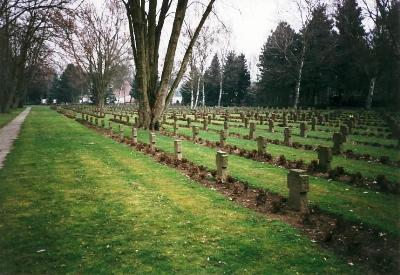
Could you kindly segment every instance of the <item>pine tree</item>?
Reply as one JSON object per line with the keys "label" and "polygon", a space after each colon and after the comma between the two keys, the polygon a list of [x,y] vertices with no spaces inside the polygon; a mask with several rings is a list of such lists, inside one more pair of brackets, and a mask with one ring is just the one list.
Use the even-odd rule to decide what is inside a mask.
{"label": "pine tree", "polygon": [[213,58],[210,66],[205,72],[204,78],[205,84],[205,90],[207,95],[206,100],[206,105],[211,106],[216,106],[218,103],[219,91],[221,68],[217,53],[215,54]]}
{"label": "pine tree", "polygon": [[295,32],[286,22],[280,22],[276,28],[268,38],[262,49],[259,59],[258,67],[260,72],[258,78],[256,99],[257,105],[268,106],[289,106],[295,90],[299,64],[299,58],[301,51],[301,42],[300,35]]}
{"label": "pine tree", "polygon": [[378,13],[375,16],[374,21],[376,24],[372,32],[372,39],[370,64],[368,68],[370,74],[376,78],[376,92],[371,91],[367,98],[366,107],[371,107],[373,99],[376,105],[385,106],[390,106],[396,109],[400,109],[400,41],[400,0],[385,1],[376,1]]}
{"label": "pine tree", "polygon": [[244,102],[248,88],[250,87],[250,73],[248,68],[246,59],[244,54],[240,54],[237,58],[236,62],[237,62],[238,73],[237,86],[237,94],[235,100],[236,105],[240,106],[244,104]]}
{"label": "pine tree", "polygon": [[224,94],[222,98],[222,106],[237,106],[242,105],[248,88],[250,85],[250,74],[247,66],[247,62],[244,55],[240,54],[238,57],[234,52],[230,52],[227,56],[223,73],[223,88]]}
{"label": "pine tree", "polygon": [[307,49],[305,57],[305,62],[303,71],[301,100],[300,101],[301,105],[307,105],[311,106],[320,105],[325,105],[329,104],[329,98],[335,86],[335,75],[333,62],[334,62],[333,54],[336,41],[336,35],[333,30],[333,21],[328,18],[325,5],[319,5],[313,10],[311,19],[306,26],[307,38]]}
{"label": "pine tree", "polygon": [[368,55],[368,47],[365,39],[366,33],[362,23],[361,9],[355,0],[343,0],[343,2],[338,5],[335,17],[336,19],[336,26],[339,32],[338,36],[336,52],[336,58],[337,62],[336,67],[336,71],[338,82],[339,97],[346,95],[348,103],[353,104],[363,104],[361,100],[368,89],[369,80],[365,72],[366,58]]}
{"label": "pine tree", "polygon": [[179,92],[180,93],[182,97],[182,101],[181,104],[184,105],[190,105],[191,101],[191,86],[190,79],[185,79],[180,87]]}
{"label": "pine tree", "polygon": [[222,97],[221,104],[223,106],[229,106],[233,105],[234,100],[236,91],[237,91],[237,71],[236,54],[232,51],[228,53],[228,54],[225,61],[225,66],[223,72],[223,89],[224,93]]}

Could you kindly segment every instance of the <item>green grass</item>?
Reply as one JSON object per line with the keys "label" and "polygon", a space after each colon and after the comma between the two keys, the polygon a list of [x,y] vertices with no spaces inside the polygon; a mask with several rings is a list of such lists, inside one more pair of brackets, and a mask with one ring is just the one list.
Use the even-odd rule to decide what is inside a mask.
{"label": "green grass", "polygon": [[0,173],[0,271],[5,274],[46,273],[52,274],[69,273],[93,274],[128,273],[182,273],[291,274],[339,274],[358,273],[358,269],[351,267],[330,253],[321,249],[288,225],[262,217],[227,200],[216,192],[203,187],[168,167],[155,163],[152,159],[100,135],[71,120],[43,107],[34,107],[24,124],[20,136]]}
{"label": "green grass", "polygon": [[[379,175],[385,175],[390,180],[398,183],[400,174],[400,168],[385,165],[378,163],[372,163],[361,160],[347,159],[341,156],[333,156],[332,167],[342,166],[346,168],[346,170],[352,173],[360,172],[365,176],[374,179]],[[274,157],[278,157],[283,154],[289,160],[302,160],[308,163],[319,158],[317,152],[290,147],[281,145],[277,145],[269,143],[267,146],[267,151]],[[233,137],[229,137],[226,143],[248,150],[253,150],[257,149],[257,142],[252,140],[247,140]],[[199,136],[203,139],[215,142],[219,141],[219,134],[211,131],[204,131],[200,130]],[[188,136],[192,136],[192,130],[188,128],[179,128],[177,132]],[[169,125],[163,125],[167,130],[173,132],[173,127]]]}
{"label": "green grass", "polygon": [[[399,208],[399,196],[390,194],[385,194],[351,186],[342,183],[315,177],[310,178],[311,189],[309,195],[311,202],[317,205],[322,209],[326,211],[337,215],[341,215],[346,219],[350,221],[359,223],[361,222],[396,235],[400,235],[399,224],[400,216],[399,211],[395,210]],[[287,196],[286,178],[288,170],[271,165],[247,159],[233,155],[229,155],[229,173],[236,178],[247,182],[252,186],[266,189]],[[199,165],[202,165],[211,169],[215,169],[215,156],[216,150],[187,141],[183,141],[183,156],[189,160]],[[156,147],[173,154],[173,138],[161,135],[157,135],[157,140]],[[148,143],[148,131],[140,130],[138,134],[139,141]],[[130,128],[125,127],[125,135],[130,135]]]}
{"label": "green grass", "polygon": [[[396,161],[400,161],[400,151],[397,149],[391,149],[367,145],[358,144],[354,144],[350,141],[356,140],[358,136],[353,137],[353,135],[349,135],[348,140],[343,146],[343,150],[351,150],[356,153],[361,154],[369,154],[376,157],[387,156],[392,160]],[[283,127],[275,126],[275,133],[268,132],[268,125],[257,125],[256,135],[265,137],[271,139],[283,140]],[[316,139],[311,137],[305,138],[293,135],[291,140],[298,143],[316,146],[320,145],[332,147],[333,143],[331,140],[326,140]],[[383,144],[397,144],[397,141],[393,139],[389,139],[361,136],[362,141],[377,142],[378,139]],[[242,127],[235,127],[236,123],[230,123],[230,132],[238,133],[242,135],[248,135],[250,130]],[[307,131],[307,134],[311,136],[332,137],[333,132],[328,133],[313,131]],[[221,125],[209,125],[209,129],[220,130],[224,127],[221,121]],[[292,134],[299,134],[298,124],[291,124],[296,128],[292,128]],[[201,126],[201,123],[193,123],[193,125]],[[180,120],[179,124],[187,124]],[[168,120],[168,122],[172,122],[172,120]]]}
{"label": "green grass", "polygon": [[23,111],[23,108],[19,108],[17,109],[13,109],[8,113],[0,113],[0,128],[4,126],[10,122],[12,120],[20,113]]}

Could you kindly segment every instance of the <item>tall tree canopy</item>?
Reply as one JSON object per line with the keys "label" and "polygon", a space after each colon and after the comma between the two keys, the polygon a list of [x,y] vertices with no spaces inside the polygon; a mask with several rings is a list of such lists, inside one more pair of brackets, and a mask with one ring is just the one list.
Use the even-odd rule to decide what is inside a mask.
{"label": "tall tree canopy", "polygon": [[275,30],[271,33],[263,47],[259,60],[258,67],[260,71],[257,92],[257,103],[261,105],[284,106],[288,106],[292,100],[296,85],[301,49],[301,42],[300,35],[295,32],[286,22],[280,22]]}
{"label": "tall tree canopy", "polygon": [[206,105],[210,106],[214,106],[218,105],[218,101],[220,89],[220,83],[221,71],[222,69],[220,64],[219,59],[217,54],[215,54],[212,60],[210,67],[206,70],[204,78],[205,80],[205,90],[207,94],[206,101]]}
{"label": "tall tree canopy", "polygon": [[243,53],[238,56],[232,50],[227,56],[225,61],[225,65],[223,71],[223,89],[224,93],[222,96],[222,106],[238,106],[243,104],[246,94],[247,90],[250,85],[250,73],[248,69],[247,62]]}

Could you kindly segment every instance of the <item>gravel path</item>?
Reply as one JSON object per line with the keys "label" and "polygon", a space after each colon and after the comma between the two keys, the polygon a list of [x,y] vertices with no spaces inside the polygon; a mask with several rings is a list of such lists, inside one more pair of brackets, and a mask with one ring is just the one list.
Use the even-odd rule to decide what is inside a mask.
{"label": "gravel path", "polygon": [[28,107],[10,122],[6,125],[0,129],[0,169],[2,168],[6,157],[9,152],[11,151],[14,140],[18,137],[20,130],[22,124],[29,113],[32,107]]}

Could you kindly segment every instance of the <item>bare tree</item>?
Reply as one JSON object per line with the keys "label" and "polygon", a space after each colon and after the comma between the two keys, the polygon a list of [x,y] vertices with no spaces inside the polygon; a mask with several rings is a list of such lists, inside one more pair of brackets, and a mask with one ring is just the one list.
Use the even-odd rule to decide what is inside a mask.
{"label": "bare tree", "polygon": [[219,79],[219,90],[218,103],[218,107],[222,106],[221,105],[222,98],[223,94],[223,74],[225,65],[225,61],[228,54],[231,50],[229,47],[231,38],[231,31],[227,28],[224,29],[226,30],[222,33],[219,41],[220,47],[218,51],[218,56],[221,66],[220,74]]}
{"label": "bare tree", "polygon": [[77,65],[89,79],[91,87],[92,94],[98,107],[102,110],[105,102],[106,91],[111,87],[113,80],[120,72],[121,66],[129,60],[129,36],[123,31],[124,21],[124,16],[121,7],[115,2],[109,1],[105,3],[100,12],[91,6],[85,5],[69,16],[59,13],[54,21],[58,24],[58,31],[60,35],[59,44],[67,56],[75,61]]}
{"label": "bare tree", "polygon": [[302,27],[303,32],[302,37],[302,46],[298,69],[296,84],[294,99],[293,108],[297,109],[299,101],[303,71],[305,60],[308,42],[308,34],[307,23],[311,20],[312,12],[315,8],[319,1],[309,0],[295,0],[300,16]]}
{"label": "bare tree", "polygon": [[47,44],[48,40],[53,36],[53,27],[48,18],[55,10],[64,8],[67,1],[57,0],[2,0],[0,4],[0,81],[5,84],[0,87],[0,112],[6,112],[11,108],[23,105],[26,93],[26,89],[30,82],[35,76],[37,65],[45,63],[44,61],[49,55],[51,51]]}
{"label": "bare tree", "polygon": [[400,68],[400,43],[399,26],[391,22],[391,13],[395,13],[399,14],[399,10],[400,5],[398,0],[374,0],[373,5],[370,1],[362,0],[364,6],[364,10],[368,17],[374,24],[373,36],[369,37],[368,43],[370,46],[368,60],[365,64],[364,69],[369,78],[369,88],[366,99],[365,106],[366,109],[371,109],[377,80],[382,73],[382,64],[380,67],[377,58],[378,53],[376,51],[374,43],[374,40],[377,36],[386,37],[387,46],[391,48],[395,56],[397,56],[397,68]]}
{"label": "bare tree", "polygon": [[[171,76],[175,59],[178,42],[180,39],[182,27],[188,7],[188,0],[164,0],[160,1],[154,0],[123,0],[125,5],[129,22],[131,41],[136,68],[136,77],[137,89],[139,96],[139,122],[142,127],[152,129],[158,129],[159,125],[159,121],[167,105],[170,101],[186,70],[193,47],[207,18],[212,10],[215,0],[207,0],[207,4],[204,5],[201,1],[195,1],[193,5],[204,7],[197,26],[183,56],[178,72],[174,78],[171,85]],[[158,73],[160,40],[168,13],[173,17],[173,21],[160,78]],[[171,6],[175,6],[174,14],[170,12]]]}

